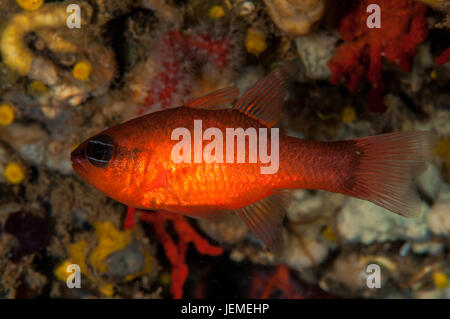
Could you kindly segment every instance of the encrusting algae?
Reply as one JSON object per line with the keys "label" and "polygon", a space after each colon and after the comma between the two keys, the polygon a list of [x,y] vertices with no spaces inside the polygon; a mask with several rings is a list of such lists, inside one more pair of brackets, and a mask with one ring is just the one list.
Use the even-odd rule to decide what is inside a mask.
{"label": "encrusting algae", "polygon": [[246,47],[247,52],[257,56],[264,52],[267,48],[267,43],[266,36],[263,31],[260,30],[256,28],[250,28],[247,32],[245,45]]}
{"label": "encrusting algae", "polygon": [[14,120],[15,117],[14,108],[9,104],[4,103],[0,105],[0,126],[7,126],[11,124]]}
{"label": "encrusting algae", "polygon": [[209,17],[212,19],[219,19],[225,16],[225,11],[223,7],[219,5],[213,5],[209,10]]}
{"label": "encrusting algae", "polygon": [[69,267],[72,263],[71,261],[67,260],[66,260],[58,266],[55,269],[54,273],[57,279],[62,281],[66,281],[69,276],[72,273],[68,271]]}
{"label": "encrusting algae", "polygon": [[10,162],[6,167],[4,171],[4,176],[9,183],[14,184],[18,184],[22,182],[25,178],[25,174],[24,170],[20,164],[14,162]]}
{"label": "encrusting algae", "polygon": [[130,230],[120,231],[110,222],[97,222],[94,226],[97,239],[98,243],[96,247],[89,257],[89,260],[92,266],[97,269],[100,273],[104,273],[107,269],[107,265],[104,263],[104,259],[112,253],[118,250],[125,248],[131,241],[132,235]]}
{"label": "encrusting algae", "polygon": [[308,34],[316,23],[321,19],[325,12],[325,0],[264,0],[270,15],[278,27],[288,34],[295,35],[303,35]]}
{"label": "encrusting algae", "polygon": [[438,144],[436,148],[436,152],[438,156],[445,158],[450,158],[450,138],[446,138],[444,137],[440,139]]}
{"label": "encrusting algae", "polygon": [[4,63],[21,75],[26,75],[30,72],[35,56],[30,49],[26,46],[24,38],[26,34],[44,28],[57,28],[66,25],[68,15],[65,5],[55,4],[47,4],[39,10],[19,13],[12,17],[2,32],[0,42],[0,49]]}
{"label": "encrusting algae", "polygon": [[92,72],[92,65],[87,61],[78,61],[74,66],[72,70],[72,74],[74,78],[81,81],[85,81],[88,80]]}
{"label": "encrusting algae", "polygon": [[[96,222],[94,225],[97,244],[93,250],[90,250],[89,242],[84,240],[77,241],[69,246],[69,259],[61,263],[55,270],[55,276],[62,281],[66,280],[68,275],[67,268],[70,264],[75,264],[79,265],[81,273],[89,280],[89,282],[97,288],[99,292],[108,297],[113,296],[114,292],[114,284],[110,282],[103,276],[109,270],[105,260],[114,253],[126,248],[132,241],[134,231],[130,230],[121,231],[116,228],[112,222]],[[150,273],[155,268],[155,263],[152,256],[146,251],[144,253],[144,263],[142,268],[135,273],[125,275],[124,280],[129,281],[139,277]]]}
{"label": "encrusting algae", "polygon": [[441,271],[437,271],[432,274],[433,279],[433,282],[436,287],[441,289],[446,288],[449,284],[449,278],[447,274]]}
{"label": "encrusting algae", "polygon": [[350,106],[348,106],[343,109],[341,113],[341,119],[343,123],[349,123],[355,120],[356,118],[356,113],[354,108]]}
{"label": "encrusting algae", "polygon": [[49,89],[42,81],[37,80],[33,80],[28,86],[28,91],[30,94],[37,95],[41,95],[47,93]]}
{"label": "encrusting algae", "polygon": [[330,242],[335,243],[339,240],[338,239],[336,235],[331,226],[327,225],[325,229],[322,231],[322,235]]}
{"label": "encrusting algae", "polygon": [[43,5],[44,1],[45,0],[16,0],[18,5],[25,10],[30,11],[35,11],[37,10]]}

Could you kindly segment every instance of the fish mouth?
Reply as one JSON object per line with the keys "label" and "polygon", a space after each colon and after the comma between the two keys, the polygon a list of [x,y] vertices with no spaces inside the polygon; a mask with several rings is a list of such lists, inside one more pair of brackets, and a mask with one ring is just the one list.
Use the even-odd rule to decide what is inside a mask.
{"label": "fish mouth", "polygon": [[87,173],[86,169],[84,168],[83,163],[80,159],[73,159],[72,162],[72,166],[73,170],[81,176],[85,176]]}
{"label": "fish mouth", "polygon": [[77,147],[71,154],[71,158],[72,166],[73,170],[81,176],[86,176],[87,172],[84,166],[84,161],[82,157],[82,152],[81,147]]}

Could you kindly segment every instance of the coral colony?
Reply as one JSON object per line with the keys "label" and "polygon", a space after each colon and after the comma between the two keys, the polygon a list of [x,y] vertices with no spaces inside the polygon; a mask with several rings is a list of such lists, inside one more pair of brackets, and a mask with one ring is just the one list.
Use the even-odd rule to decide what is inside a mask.
{"label": "coral colony", "polygon": [[197,34],[185,34],[177,30],[171,30],[162,35],[162,39],[156,50],[162,60],[159,64],[157,73],[150,81],[146,101],[138,114],[143,114],[163,108],[167,108],[177,102],[182,104],[190,98],[192,81],[193,81],[191,68],[197,62],[204,60],[211,62],[217,69],[222,69],[227,67],[230,59],[230,53],[231,47],[229,38],[217,39],[205,33]]}
{"label": "coral colony", "polygon": [[[171,292],[173,297],[178,299],[183,297],[183,287],[189,273],[188,267],[186,263],[186,256],[189,242],[193,244],[195,248],[200,254],[214,256],[222,255],[223,251],[221,247],[212,245],[205,239],[199,235],[196,231],[183,216],[178,214],[165,212],[148,212],[140,211],[139,219],[152,225],[156,235],[165,250],[165,254],[172,266]],[[136,209],[128,207],[126,220],[124,226],[127,229],[132,228],[134,224]],[[179,242],[175,242],[167,232],[165,226],[170,221],[177,235]]]}
{"label": "coral colony", "polygon": [[382,101],[385,90],[385,86],[382,75],[382,60],[383,56],[389,61],[398,64],[404,72],[409,71],[417,47],[426,37],[428,33],[428,25],[425,15],[427,7],[423,4],[413,0],[384,0],[378,1],[383,13],[382,20],[382,28],[367,28],[367,7],[373,2],[369,0],[359,2],[358,6],[351,11],[342,19],[339,29],[341,37],[345,42],[339,46],[329,63],[329,67],[333,74],[330,80],[332,84],[336,84],[342,79],[346,80],[348,89],[352,92],[356,92],[359,88],[360,83],[363,78],[367,78],[372,84],[368,99],[369,109],[373,112],[384,112],[386,108]]}

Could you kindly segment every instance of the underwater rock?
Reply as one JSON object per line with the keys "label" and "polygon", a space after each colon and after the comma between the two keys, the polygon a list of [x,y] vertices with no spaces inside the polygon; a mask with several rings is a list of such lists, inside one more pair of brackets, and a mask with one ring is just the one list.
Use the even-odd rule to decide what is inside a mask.
{"label": "underwater rock", "polygon": [[142,0],[142,6],[149,9],[153,10],[157,14],[158,18],[167,23],[177,26],[182,23],[183,19],[180,11],[174,6],[170,4],[165,0]]}
{"label": "underwater rock", "polygon": [[21,206],[19,203],[15,202],[7,202],[9,203],[1,204],[0,207],[0,218],[14,212],[18,211],[21,207]]}
{"label": "underwater rock", "polygon": [[[336,257],[319,282],[320,287],[326,291],[334,293],[339,293],[339,295],[348,297],[355,296],[374,297],[379,296],[381,290],[385,289],[387,282],[391,279],[392,275],[396,270],[396,263],[387,256],[366,255],[355,251],[345,250]],[[368,276],[372,273],[367,271],[367,266],[374,263],[380,265],[382,274],[380,285],[381,289],[368,289],[367,282]]]}
{"label": "underwater rock", "polygon": [[312,33],[308,35],[298,37],[295,39],[297,51],[305,67],[307,79],[308,78],[315,80],[323,80],[327,79],[331,76],[331,72],[328,67],[328,63],[335,51],[335,45],[338,39],[338,37],[332,34],[322,32],[320,33]]}
{"label": "underwater rock", "polygon": [[108,272],[112,275],[118,277],[123,277],[137,273],[144,268],[145,263],[145,259],[143,253],[139,249],[134,239],[128,246],[123,249],[114,252],[107,257],[105,261],[108,266]]}
{"label": "underwater rock", "polygon": [[242,71],[242,75],[237,79],[236,87],[238,88],[241,93],[244,92],[252,86],[253,84],[264,76],[264,70],[259,66],[251,66],[246,68]]}
{"label": "underwater rock", "polygon": [[448,1],[444,0],[414,0],[417,1],[422,2],[434,8],[435,9],[440,9],[444,11],[445,7],[449,5]]}
{"label": "underwater rock", "polygon": [[66,175],[72,173],[72,167],[70,159],[70,154],[72,146],[68,141],[57,141],[49,142],[50,138],[48,134],[42,129],[40,125],[35,124],[27,125],[19,123],[14,123],[6,127],[5,127],[0,130],[0,140],[8,144],[27,162],[37,166],[44,164],[49,168]]}
{"label": "underwater rock", "polygon": [[287,211],[287,218],[291,221],[300,221],[305,218],[310,218],[313,216],[320,214],[324,204],[325,199],[324,192],[320,191],[313,195],[310,195],[307,190],[294,190],[292,197],[292,201]]}
{"label": "underwater rock", "polygon": [[240,241],[248,234],[249,230],[245,223],[241,219],[231,215],[229,219],[223,220],[214,221],[202,219],[197,220],[197,223],[202,231],[203,231],[211,238],[221,243],[235,244]]}
{"label": "underwater rock", "polygon": [[326,243],[315,236],[314,232],[307,231],[301,235],[293,234],[289,234],[284,250],[282,259],[285,264],[294,269],[301,271],[318,265],[322,263],[328,255],[329,249],[328,245]]}
{"label": "underwater rock", "polygon": [[420,290],[415,292],[412,298],[419,299],[450,299],[450,286],[449,288],[443,289],[424,290]]}
{"label": "underwater rock", "polygon": [[[337,247],[337,239],[330,225],[332,222],[333,214],[342,204],[346,197],[339,194],[333,194],[323,191],[295,190],[292,193],[292,201],[287,211],[287,219],[286,228],[290,230],[283,256],[283,261],[291,267],[300,271],[315,266],[320,265],[327,257],[330,251]],[[330,236],[323,236],[324,229],[329,230]]]}
{"label": "underwater rock", "polygon": [[316,22],[323,16],[325,9],[325,0],[264,0],[264,1],[268,8],[270,15],[278,27],[285,32],[292,35],[303,35],[308,34]]}
{"label": "underwater rock", "polygon": [[71,174],[73,172],[72,168],[72,164],[70,160],[70,155],[72,146],[68,145],[66,141],[54,141],[48,145],[48,150],[47,154],[48,156],[45,163],[48,168],[55,170],[65,175]]}
{"label": "underwater rock", "polygon": [[[41,29],[62,27],[66,27],[67,16],[66,5],[54,4],[48,4],[39,10],[35,11],[23,11],[11,17],[3,30],[0,40],[0,49],[4,63],[21,75],[24,76],[29,74],[33,77],[35,71],[43,66],[47,71],[46,75],[39,73],[44,76],[44,82],[52,85],[56,83],[57,77],[55,66],[49,61],[36,56],[28,47],[25,42],[25,36],[32,32],[39,32]],[[65,47],[71,47],[72,51],[77,48],[68,42],[64,42]],[[93,10],[85,10],[91,13]],[[62,50],[67,52],[68,50]]]}
{"label": "underwater rock", "polygon": [[436,110],[432,118],[433,128],[442,136],[450,136],[450,111],[448,110]]}
{"label": "underwater rock", "polygon": [[27,125],[19,123],[14,123],[0,130],[0,139],[11,146],[24,160],[35,165],[40,165],[44,161],[46,149],[48,142],[48,135],[39,125],[35,124]]}
{"label": "underwater rock", "polygon": [[249,21],[255,20],[256,16],[255,12],[256,7],[254,1],[238,0],[235,5],[237,9],[238,14],[241,16],[249,19]]}
{"label": "underwater rock", "polygon": [[427,204],[422,201],[422,215],[417,218],[404,218],[372,203],[355,198],[348,198],[337,217],[337,227],[342,239],[347,242],[359,242],[368,245],[375,242],[380,242],[391,241],[399,239],[412,240],[425,240],[428,236],[428,228],[426,222],[426,218],[429,208]]}
{"label": "underwater rock", "polygon": [[413,243],[411,246],[412,251],[417,254],[428,254],[435,255],[443,252],[445,248],[445,244],[440,242],[435,242],[431,241],[429,242],[425,242],[421,243],[421,242],[417,243]]}
{"label": "underwater rock", "polygon": [[438,168],[433,164],[429,164],[426,170],[419,176],[418,181],[418,186],[425,194],[431,198],[435,198],[439,191],[441,185],[443,181]]}
{"label": "underwater rock", "polygon": [[[58,114],[62,103],[77,106],[89,97],[105,94],[114,75],[115,67],[114,55],[111,49],[102,44],[102,41],[95,32],[91,32],[92,27],[91,22],[94,10],[88,2],[79,2],[82,28],[67,28],[68,15],[67,4],[63,3],[48,3],[38,10],[20,12],[10,17],[1,35],[0,42],[0,50],[5,64],[20,75],[39,81],[48,86],[38,99],[43,106],[43,111],[46,116],[53,118]],[[77,68],[78,65],[89,65],[89,72],[82,72],[87,68]],[[33,34],[31,44],[27,39]]]}
{"label": "underwater rock", "polygon": [[435,203],[431,208],[428,214],[427,218],[427,222],[429,226],[431,232],[437,235],[445,236],[446,237],[450,237],[450,200],[443,200]]}
{"label": "underwater rock", "polygon": [[326,277],[321,280],[320,284],[321,288],[327,291],[331,289],[327,286],[329,286],[331,281],[335,285],[342,285],[345,287],[344,289],[350,290],[351,293],[355,294],[360,291],[367,288],[365,281],[363,280],[363,276],[365,269],[365,265],[362,260],[357,253],[351,253],[349,254],[340,254],[334,261],[332,268],[332,270],[327,273]]}

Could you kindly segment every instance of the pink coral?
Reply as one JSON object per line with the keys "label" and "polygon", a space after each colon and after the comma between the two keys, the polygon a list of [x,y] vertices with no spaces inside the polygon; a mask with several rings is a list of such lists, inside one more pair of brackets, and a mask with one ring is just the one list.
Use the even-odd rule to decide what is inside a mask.
{"label": "pink coral", "polygon": [[357,92],[361,79],[366,78],[372,83],[372,89],[369,95],[369,110],[376,112],[382,112],[386,109],[382,102],[382,97],[385,87],[382,76],[382,59],[383,55],[389,61],[398,64],[405,73],[410,70],[412,58],[415,54],[416,48],[426,37],[428,33],[428,27],[425,15],[427,6],[416,1],[408,0],[380,0],[376,2],[381,7],[381,28],[367,28],[366,21],[368,14],[365,9],[374,2],[370,0],[364,0],[343,18],[340,25],[340,33],[344,43],[338,47],[333,57],[329,62],[329,67],[333,74],[330,80],[332,84],[337,84],[342,78],[346,79],[348,89],[352,92]]}
{"label": "pink coral", "polygon": [[140,115],[155,109],[170,107],[175,102],[185,103],[190,97],[192,82],[193,82],[192,67],[202,61],[210,62],[217,68],[222,69],[228,66],[231,58],[230,55],[231,46],[229,38],[217,38],[205,33],[193,34],[185,34],[177,30],[173,30],[164,34],[156,50],[161,59],[156,75],[151,79],[144,107],[140,111]]}

